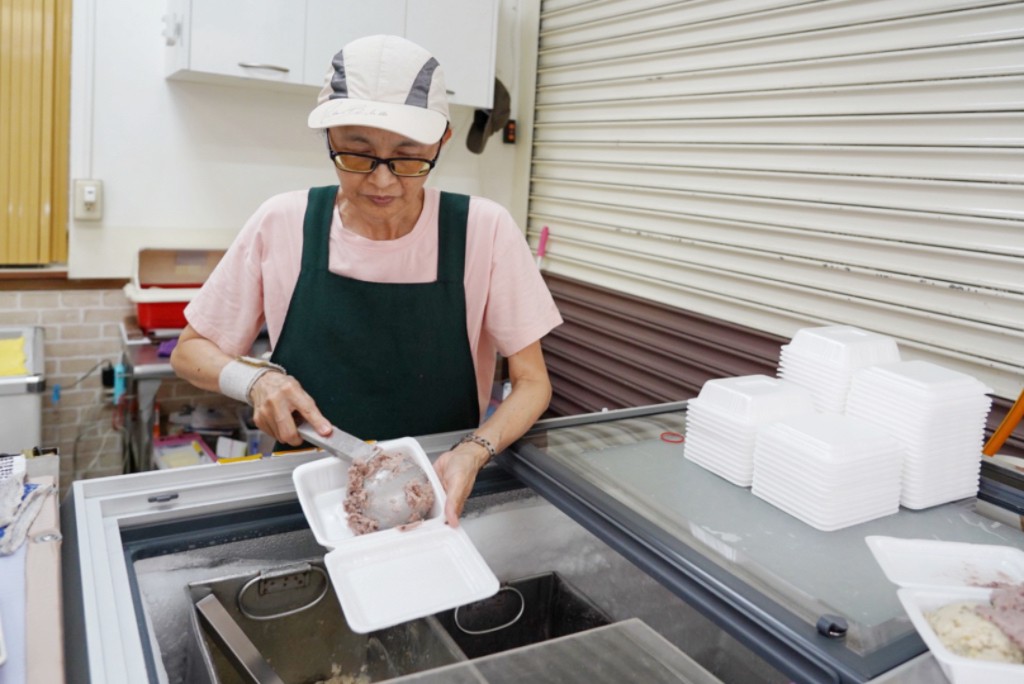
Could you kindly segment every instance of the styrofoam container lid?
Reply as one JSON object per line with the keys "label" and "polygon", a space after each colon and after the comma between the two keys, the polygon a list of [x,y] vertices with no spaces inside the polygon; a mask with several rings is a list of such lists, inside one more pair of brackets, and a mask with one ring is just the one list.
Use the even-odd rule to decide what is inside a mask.
{"label": "styrofoam container lid", "polygon": [[989,407],[982,409],[938,409],[930,410],[922,407],[912,408],[898,402],[885,399],[874,399],[851,394],[846,405],[847,414],[867,418],[873,422],[905,425],[907,430],[919,432],[923,431],[932,432],[939,431],[953,435],[980,437],[983,433],[986,417],[989,412]]}
{"label": "styrofoam container lid", "polygon": [[926,458],[919,461],[908,460],[904,461],[903,470],[904,478],[911,478],[918,480],[932,482],[940,482],[957,478],[972,478],[976,483],[980,475],[981,465],[980,461],[966,463],[942,462],[935,464]]}
{"label": "styrofoam container lid", "polygon": [[750,463],[753,457],[753,449],[740,448],[721,443],[712,438],[698,434],[689,435],[684,445],[684,453],[695,453],[699,452],[714,460]]}
{"label": "styrofoam container lid", "polygon": [[810,485],[793,486],[791,482],[770,473],[758,471],[754,475],[760,489],[772,491],[778,496],[817,512],[848,512],[872,509],[887,504],[891,507],[898,507],[900,496],[899,485],[890,483],[870,490],[866,488],[856,489],[814,487]]}
{"label": "styrofoam container lid", "polygon": [[992,393],[992,389],[987,387],[973,376],[922,360],[912,360],[878,365],[864,372],[872,373],[880,379],[904,384],[909,387],[921,390],[929,390],[939,393],[950,392],[955,395],[975,393],[984,394]]}
{"label": "styrofoam container lid", "polygon": [[789,351],[795,351],[827,361],[840,363],[847,366],[858,367],[880,363],[899,361],[900,357],[896,340],[890,337],[849,326],[823,326],[825,327],[805,328],[797,331],[788,346]]}
{"label": "styrofoam container lid", "polygon": [[966,494],[962,493],[941,497],[937,497],[930,499],[916,499],[912,497],[901,494],[900,499],[900,506],[905,509],[912,510],[923,510],[947,504],[951,502],[961,501],[972,498],[973,494]]}
{"label": "styrofoam container lid", "polygon": [[759,424],[797,413],[814,412],[812,396],[807,389],[784,380],[763,375],[748,375],[735,377],[714,379],[704,383],[698,397],[702,406],[709,407],[733,416],[747,424]]}
{"label": "styrofoam container lid", "polygon": [[860,487],[878,487],[893,484],[898,488],[901,481],[901,465],[898,460],[892,463],[880,462],[865,464],[861,467],[840,469],[827,467],[807,461],[795,461],[784,457],[774,457],[760,450],[755,456],[754,463],[757,471],[787,477],[803,486],[812,484],[837,490],[854,490]]}
{"label": "styrofoam container lid", "polygon": [[904,407],[904,410],[912,410],[927,414],[939,412],[956,412],[961,411],[986,414],[991,408],[992,400],[990,396],[980,391],[973,391],[969,393],[957,393],[928,390],[918,390],[894,383],[869,380],[856,375],[851,381],[849,388],[849,396],[855,398],[862,398],[873,403],[884,399],[891,403]]}
{"label": "styrofoam container lid", "polygon": [[687,457],[691,462],[737,486],[746,488],[751,485],[753,477],[752,471],[741,473],[736,473],[722,468],[716,464]]}
{"label": "styrofoam container lid", "polygon": [[810,359],[802,359],[790,356],[785,356],[780,359],[779,369],[779,377],[783,379],[795,378],[812,380],[818,383],[845,388],[849,383],[852,377],[852,373],[839,370],[832,366]]}
{"label": "styrofoam container lid", "polygon": [[875,535],[870,535],[865,540],[887,578],[901,587],[982,587],[997,582],[1024,583],[1024,550],[1008,546],[918,539],[906,539]]}
{"label": "styrofoam container lid", "polygon": [[698,449],[690,448],[684,451],[684,458],[698,464],[733,477],[748,479],[753,475],[753,465],[749,461],[743,462],[733,459],[723,459]]}
{"label": "styrofoam container lid", "polygon": [[405,622],[489,597],[498,591],[499,583],[471,542],[462,527],[451,529],[439,519],[405,533],[400,543],[372,534],[363,535],[326,555],[324,561],[348,623],[354,632],[366,633]]}
{"label": "styrofoam container lid", "polygon": [[897,513],[898,505],[884,510],[876,510],[848,515],[841,515],[830,518],[826,518],[819,515],[803,513],[793,506],[791,502],[775,499],[770,493],[766,493],[759,489],[755,479],[751,493],[782,511],[823,532],[829,532],[849,527]]}
{"label": "styrofoam container lid", "polygon": [[787,418],[768,425],[758,434],[758,441],[768,439],[777,444],[789,446],[823,458],[847,457],[866,458],[879,453],[902,451],[902,445],[884,428],[868,421],[849,416],[830,414],[812,414]]}
{"label": "styrofoam container lid", "polygon": [[349,626],[354,632],[365,633],[395,625],[489,597],[498,591],[500,584],[462,527],[452,528],[445,524],[443,513],[446,495],[429,459],[416,439],[406,437],[378,443],[384,451],[400,453],[415,461],[427,475],[435,494],[435,502],[426,520],[408,530],[388,529],[356,536],[349,528],[343,506],[348,480],[348,465],[331,456],[300,465],[293,472],[293,480],[303,512],[318,543],[333,550],[325,555],[324,562]]}
{"label": "styrofoam container lid", "polygon": [[969,477],[962,478],[958,481],[953,481],[936,483],[912,481],[908,482],[906,477],[903,480],[901,496],[908,501],[925,501],[943,498],[950,500],[957,500],[977,496],[980,478],[974,475],[973,479]]}
{"label": "styrofoam container lid", "polygon": [[727,420],[720,417],[709,415],[707,411],[700,413],[694,413],[687,416],[687,434],[696,433],[702,433],[715,436],[738,444],[753,445],[759,428]]}

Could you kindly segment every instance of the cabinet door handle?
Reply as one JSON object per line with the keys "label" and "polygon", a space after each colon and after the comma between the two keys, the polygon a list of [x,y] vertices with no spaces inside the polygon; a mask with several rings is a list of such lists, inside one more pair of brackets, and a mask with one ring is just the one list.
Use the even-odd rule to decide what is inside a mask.
{"label": "cabinet door handle", "polygon": [[261,63],[239,62],[238,66],[245,68],[253,68],[273,70],[283,73],[289,73],[290,69],[286,67],[271,64]]}

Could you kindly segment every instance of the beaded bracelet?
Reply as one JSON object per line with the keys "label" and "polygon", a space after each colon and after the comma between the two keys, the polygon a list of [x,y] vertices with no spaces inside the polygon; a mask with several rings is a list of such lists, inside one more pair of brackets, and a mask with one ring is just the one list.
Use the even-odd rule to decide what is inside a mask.
{"label": "beaded bracelet", "polygon": [[466,435],[450,448],[453,450],[463,443],[471,442],[479,445],[485,448],[489,455],[489,459],[493,459],[496,455],[496,450],[490,441],[485,438],[474,433],[470,433]]}

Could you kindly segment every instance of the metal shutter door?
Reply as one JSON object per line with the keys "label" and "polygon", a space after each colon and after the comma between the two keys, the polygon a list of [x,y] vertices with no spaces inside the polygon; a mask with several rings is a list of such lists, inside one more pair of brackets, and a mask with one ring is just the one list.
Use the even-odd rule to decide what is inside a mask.
{"label": "metal shutter door", "polygon": [[997,396],[1016,397],[1024,375],[1024,2],[829,0],[810,2],[703,0],[671,2],[549,0],[542,4],[528,232],[534,245],[543,226],[551,228],[545,267],[551,273],[786,337],[806,326],[845,323],[895,336],[907,358],[923,358],[970,373],[993,387]]}

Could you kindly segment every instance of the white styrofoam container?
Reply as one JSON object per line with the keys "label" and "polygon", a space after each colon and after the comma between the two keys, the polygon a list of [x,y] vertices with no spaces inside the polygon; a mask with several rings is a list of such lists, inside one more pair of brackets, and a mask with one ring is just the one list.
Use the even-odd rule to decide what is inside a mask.
{"label": "white styrofoam container", "polygon": [[406,437],[378,443],[384,451],[401,454],[414,460],[426,473],[434,490],[435,501],[426,521],[407,530],[391,529],[356,536],[349,528],[343,506],[347,484],[347,464],[331,456],[299,466],[293,471],[293,480],[303,512],[318,543],[332,550],[325,555],[324,562],[349,626],[355,632],[364,634],[486,598],[497,592],[500,584],[462,527],[451,528],[444,521],[445,492],[425,452],[415,438]]}
{"label": "white styrofoam container", "polygon": [[969,658],[955,654],[945,647],[926,619],[925,614],[946,605],[957,602],[989,603],[992,589],[982,586],[996,582],[1024,583],[1024,551],[1013,547],[916,539],[902,539],[880,536],[869,536],[864,538],[886,576],[901,588],[897,590],[897,595],[912,623],[952,684],[1021,684],[1024,680],[1024,664],[1003,663]]}
{"label": "white styrofoam container", "polygon": [[977,588],[997,582],[1010,583],[1024,583],[1024,550],[1006,546],[919,539],[905,539],[873,535],[864,538],[888,579],[901,587],[912,588],[956,587]]}

